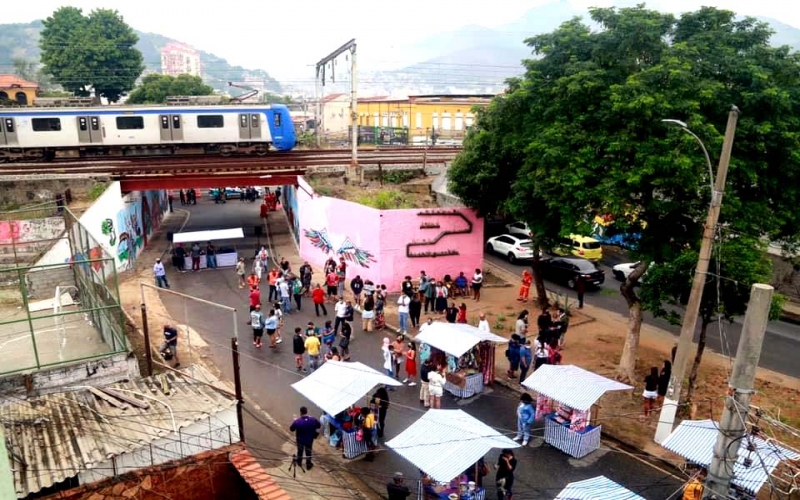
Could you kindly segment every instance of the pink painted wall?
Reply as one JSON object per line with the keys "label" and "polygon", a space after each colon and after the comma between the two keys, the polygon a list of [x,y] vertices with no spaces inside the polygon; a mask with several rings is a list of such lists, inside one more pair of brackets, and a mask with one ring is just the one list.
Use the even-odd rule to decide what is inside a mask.
{"label": "pink painted wall", "polygon": [[[473,210],[462,208],[445,208],[429,210],[414,209],[402,210],[379,210],[343,200],[316,195],[313,190],[303,179],[298,178],[300,188],[296,190],[299,211],[300,243],[301,257],[321,267],[330,255],[338,258],[340,250],[349,263],[348,279],[358,274],[379,284],[384,284],[392,291],[398,291],[404,276],[418,277],[421,270],[438,279],[449,273],[453,278],[461,271],[470,276],[475,268],[483,266],[483,219],[476,217]],[[445,214],[454,211],[462,213],[472,224],[472,233],[446,235],[435,245],[411,247],[412,253],[458,251],[458,255],[408,258],[406,245],[413,241],[432,240],[443,231],[465,229],[469,224],[460,217]],[[439,224],[438,228],[420,228],[424,224]],[[418,213],[432,210],[436,215],[422,216]]]}

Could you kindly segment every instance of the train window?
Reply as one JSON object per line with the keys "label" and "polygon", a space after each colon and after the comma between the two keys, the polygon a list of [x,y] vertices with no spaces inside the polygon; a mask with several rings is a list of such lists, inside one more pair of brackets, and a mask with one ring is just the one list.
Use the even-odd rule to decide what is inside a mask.
{"label": "train window", "polygon": [[243,128],[248,128],[247,114],[243,114],[241,115],[240,116],[240,127]]}
{"label": "train window", "polygon": [[14,123],[13,119],[9,118],[5,118],[5,128],[6,132],[11,133],[15,132],[14,131]]}
{"label": "train window", "polygon": [[99,118],[97,117],[91,117],[90,120],[91,125],[91,129],[94,131],[98,131],[99,129]]}
{"label": "train window", "polygon": [[79,120],[79,125],[80,131],[87,131],[88,129],[87,121],[85,117],[80,117]]}
{"label": "train window", "polygon": [[33,118],[31,121],[33,131],[39,132],[54,131],[61,131],[61,123],[59,118]]}
{"label": "train window", "polygon": [[252,114],[251,117],[251,128],[258,128],[260,124],[260,118],[258,114]]}
{"label": "train window", "polygon": [[281,127],[281,114],[277,112],[274,115],[274,123],[275,127]]}
{"label": "train window", "polygon": [[122,117],[116,117],[116,126],[118,130],[133,130],[144,129],[143,117],[137,116],[126,116]]}
{"label": "train window", "polygon": [[224,128],[224,119],[223,115],[197,115],[197,128]]}
{"label": "train window", "polygon": [[167,116],[161,116],[161,128],[167,130],[165,129],[169,129],[169,120]]}
{"label": "train window", "polygon": [[173,129],[180,129],[181,127],[181,119],[180,115],[172,115],[172,125]]}

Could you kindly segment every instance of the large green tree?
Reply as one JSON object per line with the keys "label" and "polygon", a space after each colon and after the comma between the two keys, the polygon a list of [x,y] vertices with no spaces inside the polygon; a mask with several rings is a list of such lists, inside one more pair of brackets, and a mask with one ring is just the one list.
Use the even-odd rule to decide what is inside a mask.
{"label": "large green tree", "polygon": [[[620,9],[591,9],[591,19],[601,28],[593,31],[576,18],[554,32],[527,40],[537,58],[526,62],[527,70],[522,80],[512,81],[507,93],[495,101],[514,103],[515,112],[498,113],[506,104],[494,104],[479,117],[477,130],[465,142],[465,150],[454,164],[450,188],[470,205],[512,208],[511,213],[539,223],[538,229],[567,233],[583,228],[594,213],[613,215],[617,229],[641,234],[635,256],[644,262],[620,288],[630,308],[628,331],[619,366],[621,378],[634,379],[643,305],[634,287],[650,262],[669,263],[698,246],[710,197],[708,166],[692,137],[662,123],[663,119],[683,119],[713,153],[720,149],[729,107],[736,103],[741,112],[720,223],[729,230],[776,239],[794,239],[800,232],[800,219],[792,215],[800,199],[800,159],[796,154],[799,144],[800,78],[799,56],[769,45],[770,29],[752,19],[737,21],[734,13],[707,7],[678,18],[640,7]],[[478,196],[493,200],[476,202]],[[485,184],[482,193],[474,185]]]}
{"label": "large green tree", "polygon": [[116,11],[104,9],[93,10],[87,17],[83,15],[81,9],[70,7],[62,7],[45,20],[40,40],[41,56],[45,72],[53,76],[53,81],[79,96],[88,96],[93,89],[96,96],[106,98],[112,102],[118,101],[121,96],[133,88],[136,80],[144,69],[142,54],[134,47],[138,40],[137,36]]}
{"label": "large green tree", "polygon": [[168,96],[198,96],[211,95],[215,92],[212,87],[205,85],[200,77],[184,74],[175,77],[167,75],[155,74],[151,74],[144,77],[141,84],[130,93],[126,102],[132,104],[154,104],[165,103]]}

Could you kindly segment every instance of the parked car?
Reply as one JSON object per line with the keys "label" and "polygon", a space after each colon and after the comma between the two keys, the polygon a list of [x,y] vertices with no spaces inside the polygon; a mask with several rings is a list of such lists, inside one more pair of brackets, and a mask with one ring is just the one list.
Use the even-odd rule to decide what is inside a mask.
{"label": "parked car", "polygon": [[569,237],[561,238],[555,248],[553,249],[553,253],[560,256],[567,256],[571,255],[593,261],[597,261],[601,260],[603,255],[602,246],[600,242],[593,238],[586,236],[571,234]]}
{"label": "parked car", "polygon": [[556,257],[550,258],[542,259],[541,263],[542,275],[544,279],[558,283],[565,284],[570,288],[574,288],[579,277],[583,277],[587,285],[598,287],[605,281],[605,273],[592,262],[585,259],[570,257]]}
{"label": "parked car", "polygon": [[[625,281],[628,277],[638,266],[642,264],[640,260],[635,262],[627,263],[621,263],[616,265],[612,267],[612,272],[615,278],[620,281]],[[647,271],[646,270],[639,281],[644,281]]]}
{"label": "parked car", "polygon": [[500,254],[506,256],[511,264],[521,260],[529,260],[533,259],[533,244],[530,239],[508,234],[488,238],[486,245],[486,251]]}
{"label": "parked car", "polygon": [[505,225],[506,230],[508,234],[513,235],[517,235],[522,236],[526,238],[531,238],[531,231],[526,222],[517,221]]}

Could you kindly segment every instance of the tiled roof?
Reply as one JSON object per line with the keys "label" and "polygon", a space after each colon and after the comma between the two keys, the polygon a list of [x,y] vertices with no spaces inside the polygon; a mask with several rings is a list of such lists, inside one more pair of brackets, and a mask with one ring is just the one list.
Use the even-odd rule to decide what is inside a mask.
{"label": "tiled roof", "polygon": [[[98,466],[113,456],[143,448],[158,439],[171,436],[175,431],[235,406],[235,400],[206,385],[190,381],[174,374],[163,374],[158,376],[114,384],[103,388],[117,391],[121,398],[115,398],[94,388],[51,394],[31,399],[7,398],[0,404],[0,420],[4,425],[7,450],[14,474],[15,486],[20,497],[33,493]],[[129,398],[148,405],[144,408],[125,402],[123,398]]]}
{"label": "tiled roof", "polygon": [[341,93],[337,93],[333,94],[327,95],[322,98],[322,102],[329,102],[344,96],[347,96],[347,94]]}
{"label": "tiled roof", "polygon": [[14,87],[27,88],[38,88],[39,86],[37,83],[31,82],[18,77],[14,75],[0,75],[0,88],[10,88]]}
{"label": "tiled roof", "polygon": [[247,449],[241,451],[231,453],[229,459],[244,480],[249,484],[260,500],[291,500],[291,496],[282,489],[262,467]]}

